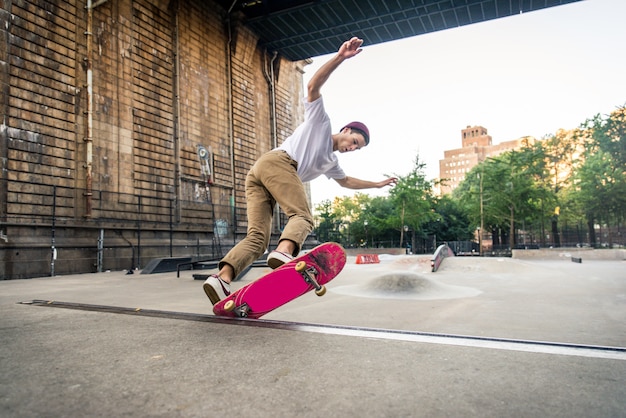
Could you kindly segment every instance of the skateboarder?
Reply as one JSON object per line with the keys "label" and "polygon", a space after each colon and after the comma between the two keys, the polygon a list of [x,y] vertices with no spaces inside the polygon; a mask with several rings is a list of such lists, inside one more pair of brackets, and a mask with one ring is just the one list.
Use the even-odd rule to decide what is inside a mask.
{"label": "skateboarder", "polygon": [[335,151],[341,153],[355,151],[368,145],[370,140],[369,129],[362,122],[350,122],[333,135],[329,118],[325,111],[321,91],[323,85],[344,60],[354,57],[361,52],[362,39],[354,37],[342,44],[337,53],[316,72],[308,83],[305,101],[305,120],[282,145],[260,157],[248,173],[245,184],[248,226],[247,236],[228,252],[218,265],[218,274],[210,276],[202,286],[213,305],[230,294],[230,281],[265,252],[269,244],[271,233],[271,224],[274,206],[277,202],[289,219],[280,237],[277,248],[268,255],[267,264],[274,269],[289,261],[299,253],[302,244],[314,226],[312,215],[303,183],[313,180],[323,174],[333,179],[343,187],[355,189],[380,188],[397,183],[397,178],[393,177],[376,182],[359,179],[347,176],[339,165]]}

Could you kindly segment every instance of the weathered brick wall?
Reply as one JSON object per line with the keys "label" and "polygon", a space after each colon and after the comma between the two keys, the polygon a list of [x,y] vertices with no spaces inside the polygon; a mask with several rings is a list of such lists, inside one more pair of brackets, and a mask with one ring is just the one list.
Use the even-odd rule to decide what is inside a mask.
{"label": "weathered brick wall", "polygon": [[[84,0],[55,1],[33,0],[0,0],[0,108],[4,121],[0,132],[2,175],[0,182],[0,233],[0,278],[45,276],[51,273],[51,263],[57,274],[143,266],[151,258],[161,256],[220,254],[246,229],[244,183],[246,173],[255,160],[289,135],[302,118],[302,62],[294,63],[272,55],[257,46],[257,37],[233,15],[228,19],[224,10],[209,0],[110,0],[95,7],[90,17]],[[273,96],[277,118],[275,132],[271,118]],[[57,260],[51,260],[51,246],[57,249]],[[199,156],[199,150],[209,151],[206,159]],[[214,234],[217,220],[222,233]]]}
{"label": "weathered brick wall", "polygon": [[[73,216],[74,196],[72,189],[75,185],[77,158],[76,141],[77,89],[76,70],[76,6],[62,2],[58,5],[44,1],[35,2],[13,1],[9,12],[2,10],[9,29],[3,36],[6,41],[4,55],[0,58],[4,63],[6,76],[3,80],[4,121],[2,142],[3,152],[3,178],[7,180],[6,193],[1,200],[1,214],[18,222],[31,223],[41,221],[41,217],[50,214],[52,186],[56,184],[60,186],[57,202],[59,216]],[[36,219],[22,218],[21,213],[34,214]]]}

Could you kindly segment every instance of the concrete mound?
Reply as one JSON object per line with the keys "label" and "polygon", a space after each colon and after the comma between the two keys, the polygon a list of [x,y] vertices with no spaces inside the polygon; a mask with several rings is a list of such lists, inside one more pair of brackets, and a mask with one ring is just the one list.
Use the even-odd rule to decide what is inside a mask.
{"label": "concrete mound", "polygon": [[435,284],[430,280],[426,279],[418,275],[405,272],[397,273],[388,274],[370,281],[365,287],[369,290],[377,292],[390,293],[399,293],[416,292],[420,293],[433,288]]}
{"label": "concrete mound", "polygon": [[332,289],[333,292],[345,295],[351,296],[371,298],[394,299],[431,300],[442,299],[451,299],[473,297],[481,293],[480,291],[472,288],[443,284],[427,278],[419,274],[408,272],[393,272],[391,273],[382,275],[369,280],[361,284],[355,285],[339,286]]}

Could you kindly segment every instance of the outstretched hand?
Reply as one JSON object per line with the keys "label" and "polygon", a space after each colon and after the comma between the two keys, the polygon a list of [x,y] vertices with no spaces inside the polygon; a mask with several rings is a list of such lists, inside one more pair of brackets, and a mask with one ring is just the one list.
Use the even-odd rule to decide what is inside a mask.
{"label": "outstretched hand", "polygon": [[356,37],[354,37],[349,40],[343,43],[339,49],[338,53],[342,58],[347,59],[355,56],[362,51],[361,46],[363,44],[363,40]]}
{"label": "outstretched hand", "polygon": [[380,185],[377,187],[381,188],[387,186],[394,186],[397,184],[398,180],[396,177],[390,177],[378,183]]}

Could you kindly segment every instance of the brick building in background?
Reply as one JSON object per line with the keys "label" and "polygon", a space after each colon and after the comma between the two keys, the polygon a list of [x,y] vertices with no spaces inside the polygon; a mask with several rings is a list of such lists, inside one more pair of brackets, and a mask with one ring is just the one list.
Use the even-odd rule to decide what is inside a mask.
{"label": "brick building in background", "polygon": [[257,36],[213,0],[126,0],[94,1],[91,9],[85,0],[51,1],[25,0],[0,3],[0,111],[3,123],[0,132],[0,278],[6,279],[126,269],[143,268],[152,258],[177,256],[218,257],[246,231],[244,180],[248,170],[258,157],[282,142],[302,120],[302,74],[307,61],[290,62],[259,47]]}
{"label": "brick building in background", "polygon": [[465,175],[475,166],[489,157],[493,157],[505,152],[518,149],[528,144],[534,143],[535,139],[532,137],[523,137],[515,140],[507,141],[493,145],[492,138],[488,133],[487,129],[481,126],[468,126],[461,131],[462,147],[457,149],[449,150],[444,151],[444,158],[439,161],[439,178],[442,182],[440,186],[440,195],[451,193],[465,179]]}

